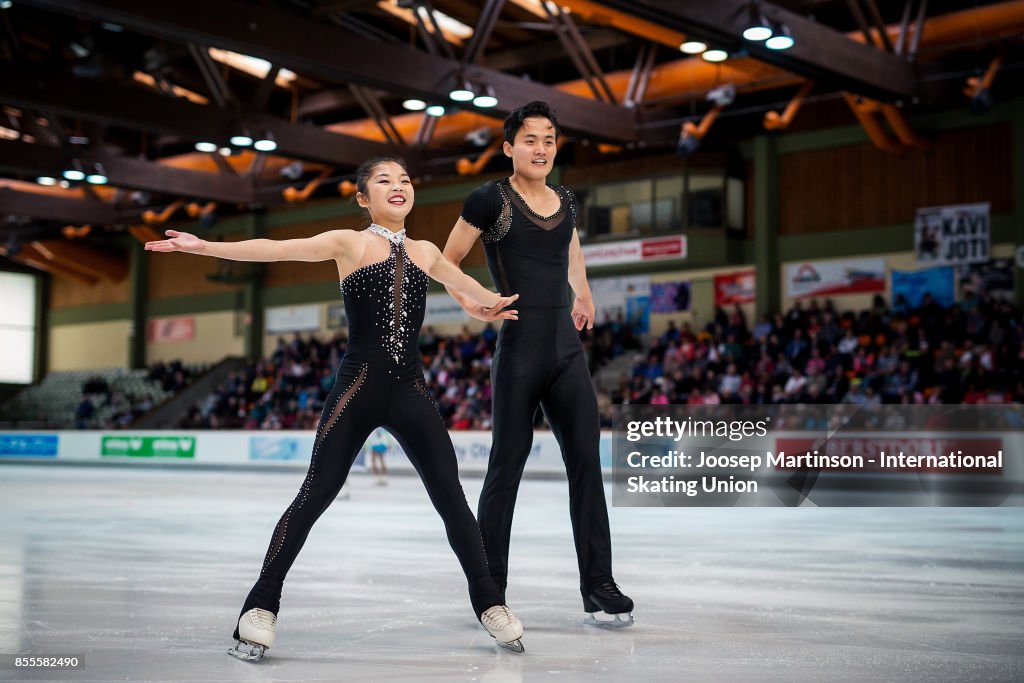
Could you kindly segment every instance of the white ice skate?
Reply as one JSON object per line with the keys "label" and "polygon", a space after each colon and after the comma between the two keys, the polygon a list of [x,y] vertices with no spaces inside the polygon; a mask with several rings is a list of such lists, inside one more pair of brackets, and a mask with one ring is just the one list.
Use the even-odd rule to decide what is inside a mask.
{"label": "white ice skate", "polygon": [[497,645],[502,648],[518,654],[526,651],[520,639],[524,632],[522,624],[506,605],[496,605],[486,610],[480,617],[481,623],[495,640]]}
{"label": "white ice skate", "polygon": [[247,661],[259,661],[267,650],[273,645],[275,636],[276,615],[269,611],[253,607],[240,617],[238,625],[238,639],[234,647],[227,651],[231,656]]}

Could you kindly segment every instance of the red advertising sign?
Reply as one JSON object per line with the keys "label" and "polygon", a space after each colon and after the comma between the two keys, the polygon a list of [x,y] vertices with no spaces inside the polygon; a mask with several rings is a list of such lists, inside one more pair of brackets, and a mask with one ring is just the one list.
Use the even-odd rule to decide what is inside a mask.
{"label": "red advertising sign", "polygon": [[195,336],[195,317],[173,317],[154,319],[150,320],[148,326],[148,341],[156,343],[168,342],[187,341],[193,340]]}
{"label": "red advertising sign", "polygon": [[751,303],[755,302],[755,274],[754,270],[750,270],[714,276],[715,300],[716,306]]}

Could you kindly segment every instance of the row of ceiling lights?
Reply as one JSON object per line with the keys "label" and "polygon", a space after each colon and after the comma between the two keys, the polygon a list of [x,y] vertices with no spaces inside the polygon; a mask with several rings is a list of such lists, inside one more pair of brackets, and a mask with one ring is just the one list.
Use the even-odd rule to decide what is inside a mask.
{"label": "row of ceiling lights", "polygon": [[252,148],[259,152],[274,152],[278,146],[273,134],[269,131],[265,131],[262,137],[256,138],[245,126],[241,126],[229,139],[231,147],[219,145],[213,141],[207,140],[198,141],[195,145],[195,149],[200,152],[210,153],[218,152],[223,156],[231,156],[233,148],[242,149]]}
{"label": "row of ceiling lights", "polygon": [[76,182],[85,181],[90,184],[99,185],[106,185],[109,181],[102,163],[97,162],[88,167],[83,166],[82,162],[77,158],[72,160],[68,168],[64,169],[61,174],[64,180],[60,181],[54,176],[38,176],[37,181],[38,185],[49,186],[60,185],[65,188],[70,186],[70,182]]}
{"label": "row of ceiling lights", "polygon": [[[766,18],[758,9],[756,5],[752,3],[750,11],[750,20],[742,35],[744,39],[750,42],[763,42],[766,48],[779,51],[791,49],[794,45],[795,41],[786,25]],[[729,54],[726,50],[718,49],[710,49],[705,42],[697,40],[689,40],[680,44],[680,49],[684,54],[699,55],[705,60],[711,62],[722,62],[728,60]]]}
{"label": "row of ceiling lights", "polygon": [[[471,103],[478,108],[487,109],[496,107],[499,102],[491,85],[475,86],[467,81],[460,84],[449,93],[449,97],[452,101],[462,103]],[[444,105],[434,103],[430,104],[421,99],[415,98],[403,100],[403,107],[409,111],[421,111],[430,116],[443,116],[447,110]]]}

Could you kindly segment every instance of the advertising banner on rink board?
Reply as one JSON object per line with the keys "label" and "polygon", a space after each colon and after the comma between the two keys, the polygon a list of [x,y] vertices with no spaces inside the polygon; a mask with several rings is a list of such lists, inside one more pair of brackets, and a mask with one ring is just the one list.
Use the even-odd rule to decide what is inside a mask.
{"label": "advertising banner on rink board", "polygon": [[907,506],[1024,506],[1024,405],[992,405],[964,405],[776,405],[750,406],[618,405],[613,432],[613,505],[626,507]]}
{"label": "advertising banner on rink board", "polygon": [[885,290],[886,280],[885,258],[864,258],[814,262],[797,262],[786,265],[786,296],[794,298],[814,297],[881,292]]}
{"label": "advertising banner on rink board", "polygon": [[[252,431],[242,430],[111,432],[81,430],[54,432],[0,432],[0,460],[16,460],[38,462],[44,459],[59,462],[176,467],[182,466],[250,469],[268,468],[306,470],[309,466],[316,433],[311,430]],[[481,474],[486,471],[492,442],[492,433],[488,431],[452,431],[451,435],[460,471],[469,474]],[[565,467],[557,441],[550,431],[537,431],[526,466],[526,472],[541,475],[564,475]],[[413,466],[394,439],[378,439],[376,432],[367,439],[355,461],[355,471],[363,471],[366,467],[369,446],[376,440],[387,444],[386,461],[388,468],[395,471],[414,472]],[[611,472],[611,431],[604,431],[600,436],[599,454],[602,470]]]}
{"label": "advertising banner on rink board", "polygon": [[989,260],[991,243],[990,226],[990,205],[986,203],[932,207],[918,209],[915,216],[915,252],[918,263],[933,265],[959,265],[985,262]]}

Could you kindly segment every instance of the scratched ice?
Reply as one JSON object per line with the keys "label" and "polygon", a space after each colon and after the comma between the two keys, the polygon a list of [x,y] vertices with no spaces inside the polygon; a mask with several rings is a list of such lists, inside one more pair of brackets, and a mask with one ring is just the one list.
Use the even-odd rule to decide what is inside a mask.
{"label": "scratched ice", "polygon": [[[392,476],[388,487],[376,487],[371,477],[353,476],[350,500],[337,500],[315,527],[285,586],[276,645],[259,665],[236,661],[225,654],[239,607],[259,568],[274,525],[300,484],[303,474],[0,465],[0,654],[82,654],[86,668],[59,673],[0,670],[0,679],[96,681],[619,681],[1024,680],[1024,512],[1021,508],[807,509],[611,509],[616,579],[637,604],[635,628],[609,632],[583,625],[564,481],[523,481],[513,533],[509,601],[526,626],[524,656],[498,651],[472,615],[460,570],[418,479]],[[466,492],[474,508],[481,480],[466,478]]]}

